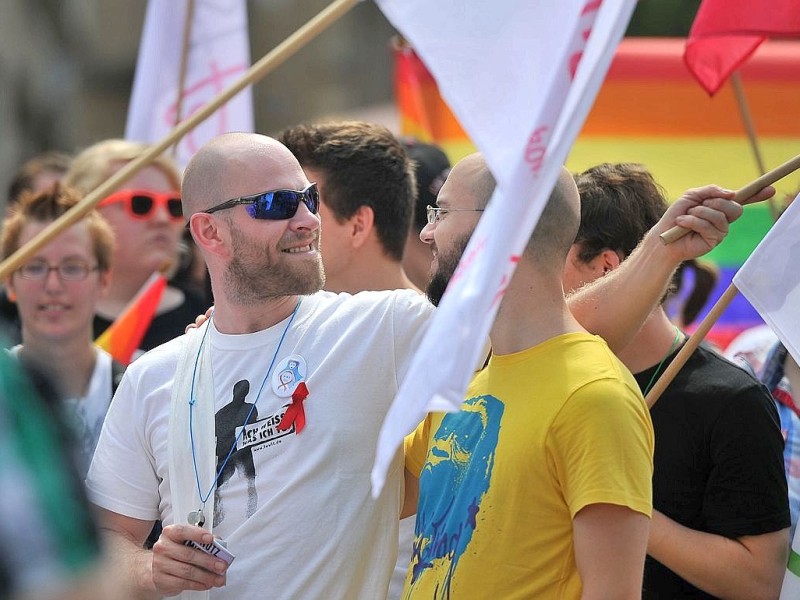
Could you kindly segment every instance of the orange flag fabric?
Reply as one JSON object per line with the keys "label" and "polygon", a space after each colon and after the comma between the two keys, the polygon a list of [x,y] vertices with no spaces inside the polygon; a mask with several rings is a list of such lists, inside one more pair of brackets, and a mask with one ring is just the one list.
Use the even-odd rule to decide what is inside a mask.
{"label": "orange flag fabric", "polygon": [[95,342],[98,346],[107,351],[114,359],[127,366],[132,360],[134,353],[138,348],[154,316],[167,282],[166,277],[160,272],[155,272],[148,279],[134,298],[113,323],[99,336]]}

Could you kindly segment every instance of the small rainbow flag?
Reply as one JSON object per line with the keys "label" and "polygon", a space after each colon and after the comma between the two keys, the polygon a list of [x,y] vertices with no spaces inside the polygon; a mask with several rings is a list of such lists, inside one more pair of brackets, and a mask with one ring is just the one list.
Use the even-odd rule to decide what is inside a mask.
{"label": "small rainbow flag", "polygon": [[136,295],[112,324],[96,339],[95,344],[108,352],[114,359],[127,366],[131,361],[134,353],[138,348],[154,316],[167,282],[166,278],[162,272],[158,271],[151,275]]}
{"label": "small rainbow flag", "polygon": [[[732,86],[727,82],[711,99],[693,78],[683,62],[685,38],[626,38],[621,42],[604,83],[566,164],[573,173],[603,162],[637,162],[645,164],[673,198],[690,188],[713,183],[736,190],[759,176]],[[800,41],[765,41],[739,71],[767,170],[800,153],[800,118],[796,117],[800,99]],[[395,83],[402,133],[438,143],[454,162],[475,149],[437,92],[436,83],[411,48],[398,44],[395,55]],[[773,224],[768,205],[749,206],[724,243],[706,256],[720,268],[720,280],[706,308],[710,306],[730,284],[732,277]],[[762,323],[758,313],[739,295],[707,337],[722,348],[743,329]],[[777,183],[779,197],[794,193],[800,185],[800,176],[796,173]],[[496,93],[513,93],[513,90],[500,90]]]}

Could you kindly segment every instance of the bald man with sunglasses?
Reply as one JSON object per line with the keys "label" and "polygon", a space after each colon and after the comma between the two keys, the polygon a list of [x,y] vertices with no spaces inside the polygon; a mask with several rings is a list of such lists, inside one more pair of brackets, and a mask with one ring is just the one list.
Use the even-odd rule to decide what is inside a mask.
{"label": "bald man with sunglasses", "polygon": [[[87,480],[90,496],[100,510],[113,556],[124,564],[142,599],[203,591],[192,598],[340,598],[369,600],[385,597],[397,550],[397,532],[402,496],[403,459],[397,455],[381,497],[371,500],[369,476],[380,426],[434,308],[414,291],[367,292],[355,295],[320,292],[325,280],[319,253],[318,194],[289,150],[274,139],[254,134],[226,134],[201,148],[185,170],[182,197],[190,229],[208,265],[215,298],[214,315],[201,327],[146,354],[129,367],[108,415]],[[612,346],[622,346],[654,306],[672,269],[686,256],[687,243],[668,250],[653,247],[653,256],[631,262],[618,273],[611,288],[603,282],[571,299],[571,307],[590,330],[607,335]],[[702,215],[685,225],[701,231],[713,246],[725,235]],[[151,552],[141,547],[155,519],[163,519],[164,531]],[[733,206],[712,210],[717,226],[739,216]],[[616,297],[616,288],[628,281],[639,293]]]}

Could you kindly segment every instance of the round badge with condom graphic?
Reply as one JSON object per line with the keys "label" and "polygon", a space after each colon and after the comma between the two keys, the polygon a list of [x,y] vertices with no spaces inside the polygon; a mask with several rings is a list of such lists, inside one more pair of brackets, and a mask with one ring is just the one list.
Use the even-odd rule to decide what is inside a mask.
{"label": "round badge with condom graphic", "polygon": [[279,397],[291,397],[300,382],[305,380],[307,375],[307,365],[305,359],[299,355],[293,354],[281,360],[273,372],[271,379],[271,384],[273,392]]}

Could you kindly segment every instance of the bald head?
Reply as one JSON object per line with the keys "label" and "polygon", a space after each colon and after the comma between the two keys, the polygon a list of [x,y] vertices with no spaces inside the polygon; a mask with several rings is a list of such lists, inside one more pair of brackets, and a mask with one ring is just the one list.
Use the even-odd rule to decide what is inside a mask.
{"label": "bald head", "polygon": [[553,269],[560,274],[563,270],[567,255],[577,233],[580,222],[580,199],[575,181],[567,169],[562,167],[559,176],[540,217],[532,236],[525,251],[525,255],[534,259],[539,266]]}
{"label": "bald head", "polygon": [[275,139],[263,135],[248,133],[229,133],[217,137],[199,149],[190,161],[185,171],[182,186],[182,198],[185,217],[190,216],[229,199],[275,189],[304,189],[308,182],[298,162],[289,150]]}
{"label": "bald head", "polygon": [[445,185],[449,182],[456,184],[467,194],[472,198],[474,206],[478,208],[485,208],[495,190],[496,182],[483,156],[479,153],[474,153],[461,160],[453,167]]}

